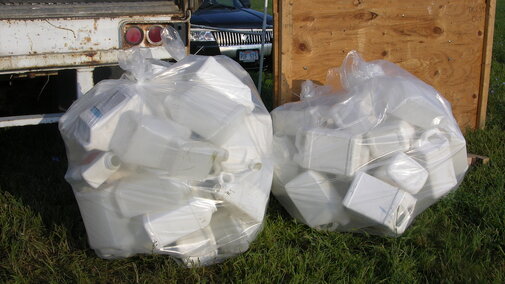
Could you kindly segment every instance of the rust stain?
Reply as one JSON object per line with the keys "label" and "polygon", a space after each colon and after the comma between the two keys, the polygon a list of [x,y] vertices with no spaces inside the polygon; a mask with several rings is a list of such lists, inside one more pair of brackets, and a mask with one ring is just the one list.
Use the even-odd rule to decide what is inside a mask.
{"label": "rust stain", "polygon": [[97,55],[97,52],[95,51],[92,51],[84,53],[85,56],[92,58]]}

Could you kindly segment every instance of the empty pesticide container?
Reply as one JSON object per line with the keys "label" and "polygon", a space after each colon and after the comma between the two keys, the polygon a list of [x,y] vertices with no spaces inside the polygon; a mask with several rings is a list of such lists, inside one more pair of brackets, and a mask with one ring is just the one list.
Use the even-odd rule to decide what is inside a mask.
{"label": "empty pesticide container", "polygon": [[353,89],[347,100],[341,103],[335,104],[329,111],[329,116],[331,117],[337,128],[342,129],[355,134],[361,134],[367,132],[376,125],[378,121],[375,109],[377,103],[374,99],[372,90],[370,85],[366,85],[361,88]]}
{"label": "empty pesticide container", "polygon": [[181,181],[165,177],[159,177],[151,175],[134,175],[118,181],[114,195],[116,203],[122,216],[129,217],[133,217],[151,212],[170,210],[174,210],[187,204],[192,199],[192,194],[190,186]]}
{"label": "empty pesticide container", "polygon": [[147,109],[143,107],[142,98],[136,95],[134,89],[120,86],[106,91],[111,93],[106,99],[92,98],[88,103],[86,109],[82,110],[77,119],[77,129],[74,130],[77,139],[86,150],[91,150],[110,151],[110,143],[112,136],[120,118],[124,112],[129,111],[140,113],[148,113]]}
{"label": "empty pesticide container", "polygon": [[429,191],[432,199],[438,199],[446,195],[453,187],[457,185],[456,172],[455,174],[453,161],[451,158],[451,150],[449,142],[438,130],[429,130],[423,134],[418,142],[417,155],[419,161],[427,170],[429,175],[425,186],[422,191]]}
{"label": "empty pesticide container", "polygon": [[103,258],[127,257],[136,253],[149,251],[150,243],[146,235],[135,229],[135,220],[120,215],[114,199],[114,186],[103,187],[98,190],[94,189],[83,190],[74,192],[86,229],[90,246]]}
{"label": "empty pesticide container", "polygon": [[343,201],[343,205],[348,209],[374,222],[374,223],[385,227],[395,234],[402,234],[406,228],[414,211],[416,200],[412,195],[378,179],[372,176],[362,172],[358,172],[355,177],[351,186]]}
{"label": "empty pesticide container", "polygon": [[286,184],[285,188],[287,194],[295,205],[303,218],[304,222],[311,227],[316,227],[333,223],[344,225],[348,224],[350,220],[342,205],[342,198],[339,194],[338,190],[331,183],[326,176],[314,171],[305,171]]}
{"label": "empty pesticide container", "polygon": [[363,139],[361,135],[357,135],[343,130],[339,130],[323,128],[314,128],[304,132],[299,132],[296,137],[296,145],[299,153],[295,156],[295,160],[303,168],[319,171],[350,176],[354,174],[358,169],[369,161],[369,148],[363,143]]}
{"label": "empty pesticide container", "polygon": [[378,178],[391,184],[393,184],[412,194],[418,193],[424,186],[428,178],[428,171],[413,159],[401,151],[395,155],[384,165],[375,170],[373,175]]}
{"label": "empty pesticide container", "polygon": [[195,141],[189,139],[192,131],[170,120],[163,120],[147,117],[137,119],[126,116],[121,125],[114,135],[112,146],[113,150],[120,158],[123,162],[152,168],[161,169],[173,176],[185,177],[197,179],[205,178],[212,170],[214,166],[227,158],[227,152],[207,142]]}
{"label": "empty pesticide container", "polygon": [[390,114],[396,117],[401,120],[406,121],[411,124],[420,127],[424,129],[428,129],[433,127],[437,122],[445,117],[445,114],[424,97],[420,96],[409,96],[399,103],[397,106],[390,110]]}
{"label": "empty pesticide container", "polygon": [[272,117],[274,133],[278,136],[295,136],[300,129],[322,126],[326,125],[329,118],[323,118],[317,107],[312,107],[308,104],[304,103],[298,103],[298,105],[294,105],[289,108],[284,108],[280,107],[271,113]]}
{"label": "empty pesticide container", "polygon": [[220,144],[233,134],[243,123],[244,117],[252,111],[241,104],[231,100],[212,89],[206,86],[192,85],[188,86],[175,95],[170,95],[166,97],[164,105],[172,120],[190,129],[199,135],[204,139],[209,140],[217,144]]}
{"label": "empty pesticide container", "polygon": [[363,142],[369,146],[371,155],[374,158],[378,158],[394,152],[408,151],[413,142],[415,134],[415,128],[408,123],[404,121],[393,119],[388,119],[378,125],[366,133],[366,141]]}
{"label": "empty pesticide container", "polygon": [[235,217],[233,213],[228,212],[224,207],[215,213],[211,221],[210,226],[220,251],[224,254],[235,254],[243,252],[247,250],[252,239],[248,236],[256,230],[254,223],[249,223]]}
{"label": "empty pesticide container", "polygon": [[91,154],[83,161],[86,163],[78,167],[73,168],[66,176],[71,179],[76,181],[83,180],[89,185],[94,188],[97,188],[110,178],[111,176],[119,170],[120,166],[120,162],[119,158],[110,152],[95,152],[97,151],[89,153]]}
{"label": "empty pesticide container", "polygon": [[[256,133],[259,135],[262,131],[261,126],[258,131],[254,133],[254,124],[261,123],[254,119],[252,115],[247,115],[244,122],[252,121],[253,122],[247,123],[236,129],[234,133],[219,146],[227,151],[228,155],[226,160],[221,163],[222,169],[225,172],[239,172],[250,169],[251,170],[258,170],[262,168],[261,153],[262,147],[260,144],[256,143],[253,137]],[[253,127],[249,127],[252,123]]]}
{"label": "empty pesticide container", "polygon": [[[205,86],[209,91],[209,95],[214,94],[218,95],[217,101],[220,97],[224,101],[230,102],[231,101],[236,102],[245,107],[249,112],[253,110],[255,106],[252,100],[250,88],[240,80],[238,76],[232,73],[231,70],[219,62],[215,57],[205,56],[195,56],[191,55],[176,63],[169,71],[169,75],[174,74],[180,87],[176,87],[175,93],[183,92],[186,87],[191,85],[196,86]],[[189,61],[192,65],[187,65]],[[160,79],[164,79],[162,75]]]}
{"label": "empty pesticide container", "polygon": [[165,211],[148,213],[143,216],[143,222],[145,230],[151,239],[156,249],[162,249],[181,238],[199,230],[209,225],[213,213],[217,210],[214,201],[203,199],[195,199],[187,204],[176,209]]}
{"label": "empty pesticide container", "polygon": [[461,180],[464,176],[468,168],[468,157],[466,147],[466,142],[463,136],[457,131],[460,129],[454,127],[454,120],[448,119],[450,118],[446,118],[440,122],[440,127],[438,128],[431,129],[430,133],[434,131],[439,135],[446,137],[449,142],[451,150],[451,158],[453,163],[455,174],[458,180]]}
{"label": "empty pesticide container", "polygon": [[255,222],[259,222],[263,221],[265,211],[269,193],[265,188],[271,185],[272,175],[273,170],[271,163],[264,163],[261,169],[233,175],[227,174],[222,175],[220,180],[221,186],[216,192],[216,198],[219,200],[225,201],[225,206],[228,206],[235,216],[245,220],[254,220]]}
{"label": "empty pesticide container", "polygon": [[273,153],[275,164],[275,169],[274,174],[279,180],[284,185],[298,175],[301,171],[300,167],[293,159],[297,152],[295,145],[294,139],[289,136],[274,136],[273,141]]}
{"label": "empty pesticide container", "polygon": [[196,231],[177,240],[173,247],[163,248],[162,250],[175,255],[181,259],[186,266],[191,267],[211,264],[217,261],[218,255],[218,246],[212,230],[209,225],[200,230]]}

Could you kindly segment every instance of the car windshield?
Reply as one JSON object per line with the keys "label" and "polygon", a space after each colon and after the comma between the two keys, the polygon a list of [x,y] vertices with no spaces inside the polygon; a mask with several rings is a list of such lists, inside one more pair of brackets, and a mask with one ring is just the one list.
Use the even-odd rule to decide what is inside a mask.
{"label": "car windshield", "polygon": [[200,5],[200,9],[213,8],[242,8],[244,7],[242,3],[238,0],[204,0],[201,6]]}

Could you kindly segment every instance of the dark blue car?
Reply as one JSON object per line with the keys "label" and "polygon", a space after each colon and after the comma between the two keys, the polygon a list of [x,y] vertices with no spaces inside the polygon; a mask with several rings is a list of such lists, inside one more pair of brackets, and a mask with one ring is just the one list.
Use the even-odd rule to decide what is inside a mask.
{"label": "dark blue car", "polygon": [[[190,46],[192,54],[207,55],[215,55],[224,54],[236,60],[246,67],[251,66],[257,66],[261,46],[262,36],[263,13],[250,9],[249,1],[233,0],[204,0],[198,10],[192,15],[191,22]],[[272,52],[273,30],[273,18],[267,14],[267,21],[264,50],[264,55],[267,61],[265,62],[270,62]]]}

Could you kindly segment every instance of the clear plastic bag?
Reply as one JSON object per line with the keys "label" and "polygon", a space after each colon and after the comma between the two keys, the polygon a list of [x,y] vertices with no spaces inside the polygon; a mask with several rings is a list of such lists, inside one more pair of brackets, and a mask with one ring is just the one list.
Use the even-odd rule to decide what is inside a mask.
{"label": "clear plastic bag", "polygon": [[[243,68],[228,57],[180,56],[184,51],[168,50],[177,54],[178,62],[169,63],[152,59],[148,51],[135,48],[125,51],[119,58],[120,65],[126,72],[121,79],[103,81],[74,103],[60,121],[59,127],[66,146],[69,166],[65,178],[71,184],[83,218],[91,248],[102,258],[126,257],[139,253],[152,253],[169,254],[188,266],[212,264],[246,251],[261,228],[270,191],[273,173],[271,117],[262,102],[251,78]],[[168,31],[164,31],[164,42],[173,48],[180,46],[169,42],[180,40]]]}
{"label": "clear plastic bag", "polygon": [[394,64],[381,60],[369,62],[363,61],[356,51],[352,51],[346,57],[341,67],[329,70],[328,81],[334,81],[338,75],[344,90],[333,90],[331,86],[319,86],[310,81],[302,83],[301,101],[286,104],[275,109],[272,113],[274,132],[274,183],[272,192],[292,216],[311,227],[319,229],[345,231],[361,230],[380,235],[401,235],[415,217],[438,200],[457,188],[464,177],[467,167],[466,142],[452,114],[450,104],[433,88]]}

